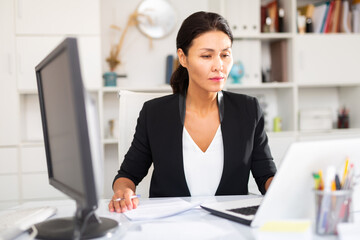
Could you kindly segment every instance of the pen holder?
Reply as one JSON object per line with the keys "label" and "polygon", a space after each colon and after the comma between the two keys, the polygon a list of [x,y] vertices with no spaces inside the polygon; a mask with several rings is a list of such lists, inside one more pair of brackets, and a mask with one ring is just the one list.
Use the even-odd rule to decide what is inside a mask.
{"label": "pen holder", "polygon": [[327,191],[314,190],[315,196],[316,223],[316,233],[320,235],[332,235],[337,234],[337,223],[348,222],[352,221],[350,214],[352,198],[352,190],[341,190],[333,191],[325,192]]}

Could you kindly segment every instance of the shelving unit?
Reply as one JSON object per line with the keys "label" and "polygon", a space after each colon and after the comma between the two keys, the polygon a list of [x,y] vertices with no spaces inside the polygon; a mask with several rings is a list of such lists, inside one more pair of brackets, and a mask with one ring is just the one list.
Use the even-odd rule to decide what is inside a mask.
{"label": "shelving unit", "polygon": [[[285,11],[284,33],[260,33],[260,17],[256,12],[257,20],[251,18],[239,20],[241,14],[247,16],[251,10],[257,9],[259,14],[261,6],[271,2],[271,0],[240,1],[232,0],[209,0],[210,11],[218,12],[226,18],[232,28],[234,35],[233,53],[234,62],[241,59],[250,80],[245,79],[242,84],[234,84],[228,83],[226,90],[261,97],[266,104],[265,111],[266,126],[269,138],[269,142],[275,161],[279,165],[289,145],[295,141],[304,141],[324,139],[355,137],[360,136],[360,109],[358,101],[360,94],[360,77],[357,66],[360,61],[360,35],[339,33],[331,34],[298,34],[296,26],[296,13],[297,7],[310,3],[315,3],[320,1],[286,0],[277,1]],[[270,57],[269,46],[273,41],[287,41],[287,58],[288,62],[287,74],[288,78],[287,82],[280,82],[262,83],[258,77]],[[333,114],[333,129],[325,131],[300,131],[299,112],[304,109],[317,108],[329,108]],[[350,129],[336,129],[337,112],[343,105],[350,109]],[[274,117],[281,117],[283,132],[272,132],[272,122]],[[242,49],[250,49],[251,57]],[[347,61],[350,57],[351,61]]]}
{"label": "shelving unit", "polygon": [[[288,49],[287,48],[288,67],[287,71],[288,77],[288,82],[280,82],[262,83],[256,80],[254,84],[228,84],[226,90],[244,93],[256,96],[263,95],[269,100],[269,104],[278,106],[270,109],[268,122],[273,121],[269,116],[281,116],[284,132],[294,132],[295,141],[300,138],[299,122],[298,115],[300,110],[313,107],[332,107],[334,127],[337,119],[336,113],[341,106],[346,105],[350,110],[351,125],[349,129],[343,129],[339,131],[357,135],[356,130],[360,125],[359,110],[356,98],[360,93],[360,79],[356,65],[360,59],[360,48],[357,43],[360,39],[360,34],[298,34],[296,30],[296,7],[311,3],[320,2],[295,0],[287,1],[283,0],[278,3],[285,11],[285,33],[260,33],[260,17],[255,21],[250,19],[246,22],[236,22],[239,15],[256,8],[260,12],[260,6],[265,5],[271,1],[260,0],[254,1],[249,6],[243,1],[236,2],[244,8],[237,11],[230,9],[235,5],[234,0],[210,1],[210,9],[221,14],[229,20],[229,25],[233,28],[234,38],[233,56],[235,62],[239,59],[246,65],[251,74],[259,76],[264,61],[256,59],[258,52],[262,52],[262,58],[267,58],[263,51],[269,43],[276,41],[287,41]],[[244,44],[243,48],[256,47],[250,52],[255,53],[253,59],[248,58],[236,46]],[[316,135],[326,134],[328,136],[329,132],[315,131]],[[340,132],[335,129],[330,134],[336,134]],[[272,133],[271,138],[276,137],[278,133]],[[351,56],[352,61],[343,61]],[[251,32],[245,31],[252,28]],[[240,32],[239,28],[245,30]]]}
{"label": "shelving unit", "polygon": [[35,74],[35,66],[56,46],[67,36],[72,36],[78,39],[83,79],[87,88],[99,106],[99,89],[101,84],[100,15],[100,1],[96,0],[60,1],[33,0],[27,1],[2,0],[0,4],[0,19],[2,43],[0,47],[0,64],[7,67],[0,69],[0,110],[3,117],[0,123],[0,189],[2,193],[0,199],[0,208],[15,205],[27,200],[62,199],[67,197],[48,184],[48,180],[41,121]]}
{"label": "shelving unit", "polygon": [[[357,65],[360,61],[360,34],[298,34],[296,28],[296,7],[318,0],[280,0],[279,4],[285,9],[284,33],[260,33],[260,7],[271,0],[205,0],[204,10],[218,12],[228,20],[234,34],[233,55],[235,61],[241,60],[244,64],[246,73],[242,84],[232,84],[229,79],[225,90],[257,96],[262,104],[266,104],[265,110],[270,147],[278,165],[290,144],[295,141],[299,141],[360,136],[360,109],[358,101],[360,94],[360,76]],[[111,4],[96,0],[58,0],[50,2],[46,0],[31,0],[25,1],[1,0],[0,5],[1,46],[0,71],[0,110],[3,116],[8,116],[0,120],[0,170],[0,208],[28,200],[63,198],[65,197],[48,185],[40,114],[38,103],[34,66],[66,36],[74,36],[79,39],[80,53],[85,84],[98,107],[102,141],[104,152],[105,181],[104,197],[111,197],[111,182],[118,169],[118,141],[116,135],[109,136],[109,120],[118,120],[119,110],[118,90],[123,89],[144,92],[171,92],[170,86],[154,84],[147,87],[103,87],[101,75],[107,69],[101,68],[100,59],[105,59],[100,50],[102,34],[101,29],[101,19],[109,16],[100,16],[102,4]],[[299,131],[299,110],[315,107],[331,107],[335,127],[337,109],[345,105],[350,109],[350,129],[333,129],[326,131]],[[270,56],[270,43],[286,40],[287,48],[287,82],[261,83],[262,69],[268,67]],[[281,117],[283,132],[272,132],[273,117]],[[34,3],[42,5],[41,9],[33,7]],[[39,11],[42,9],[51,9],[51,11]]]}

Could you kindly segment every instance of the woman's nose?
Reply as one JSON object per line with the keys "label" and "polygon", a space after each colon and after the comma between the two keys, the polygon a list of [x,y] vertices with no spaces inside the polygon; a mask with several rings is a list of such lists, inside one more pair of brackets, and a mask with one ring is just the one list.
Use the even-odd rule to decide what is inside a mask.
{"label": "woman's nose", "polygon": [[215,57],[217,58],[214,58],[212,69],[212,71],[222,71],[223,69],[223,62],[221,58],[219,57]]}

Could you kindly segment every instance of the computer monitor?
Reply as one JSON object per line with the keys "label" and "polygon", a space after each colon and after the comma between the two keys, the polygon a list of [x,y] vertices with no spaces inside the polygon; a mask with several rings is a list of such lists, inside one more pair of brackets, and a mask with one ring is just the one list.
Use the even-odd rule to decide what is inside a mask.
{"label": "computer monitor", "polygon": [[110,233],[117,228],[118,224],[115,220],[98,217],[95,212],[102,187],[102,158],[100,142],[99,125],[96,108],[83,86],[76,38],[67,38],[62,42],[42,61],[35,67],[36,73],[45,147],[49,182],[54,187],[76,201],[77,208],[74,217],[53,219],[35,225],[38,231],[37,239],[82,239],[98,237]]}

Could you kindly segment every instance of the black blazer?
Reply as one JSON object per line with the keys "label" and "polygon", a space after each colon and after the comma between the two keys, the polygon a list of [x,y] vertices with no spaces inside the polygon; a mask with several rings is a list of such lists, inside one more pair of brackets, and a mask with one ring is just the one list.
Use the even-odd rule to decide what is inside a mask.
{"label": "black blazer", "polygon": [[[151,100],[145,103],[138,119],[133,141],[114,180],[121,177],[130,178],[136,185],[147,175],[150,165],[155,164],[150,186],[150,197],[163,197],[190,196],[184,173],[182,150],[182,139],[183,127],[179,105],[181,97],[178,93]],[[261,193],[265,194],[265,181],[276,173],[276,168],[268,144],[268,139],[264,129],[264,118],[257,99],[249,96],[223,91],[223,117],[221,124],[224,148],[224,163],[222,177],[215,195],[231,195],[248,194],[248,183],[250,169]]]}

